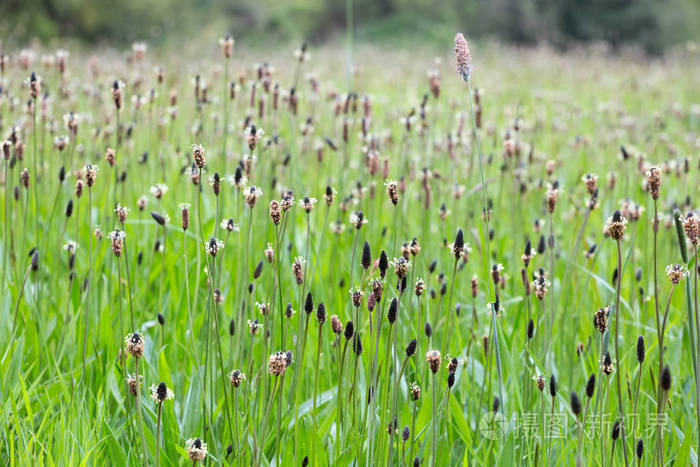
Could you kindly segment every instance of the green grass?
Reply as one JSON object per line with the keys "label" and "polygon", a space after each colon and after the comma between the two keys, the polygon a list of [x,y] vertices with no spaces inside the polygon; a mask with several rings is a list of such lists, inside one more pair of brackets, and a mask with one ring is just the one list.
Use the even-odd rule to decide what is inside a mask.
{"label": "green grass", "polygon": [[[591,322],[597,308],[615,304],[616,243],[603,235],[604,224],[625,197],[645,209],[638,221],[630,221],[621,246],[620,363],[624,411],[630,415],[639,368],[636,358],[637,335],[646,338],[647,358],[642,368],[636,435],[627,434],[627,455],[633,460],[636,437],[645,440],[644,465],[653,465],[658,351],[653,298],[651,199],[643,187],[642,165],[655,162],[664,169],[659,206],[659,301],[663,312],[671,286],[663,271],[667,264],[683,262],[670,212],[677,203],[683,213],[697,207],[698,123],[697,56],[669,56],[662,62],[637,62],[633,56],[605,57],[589,50],[561,56],[544,49],[522,51],[491,46],[473,49],[472,87],[482,89],[483,125],[479,131],[493,235],[485,258],[480,177],[466,87],[453,70],[453,57],[446,53],[438,66],[427,53],[361,48],[355,52],[357,112],[348,114],[349,144],[342,142],[344,116],[335,116],[336,101],[347,91],[342,53],[335,49],[316,50],[300,71],[298,115],[292,115],[282,97],[273,111],[273,86],[288,90],[298,70],[291,51],[238,61],[238,49],[228,67],[229,79],[244,79],[235,99],[225,104],[224,59],[213,52],[190,58],[171,54],[129,63],[118,57],[99,60],[99,75],[92,76],[86,55],[70,56],[65,77],[38,62],[23,70],[14,51],[2,79],[2,137],[9,139],[13,124],[24,147],[24,159],[12,162],[2,194],[2,253],[8,257],[0,310],[0,452],[7,465],[136,465],[156,462],[156,407],[147,388],[162,381],[176,394],[163,404],[159,457],[161,465],[189,465],[185,440],[198,437],[208,443],[208,463],[228,465],[299,465],[307,455],[311,466],[412,463],[409,448],[426,465],[574,465],[579,431],[568,400],[573,389],[586,405],[584,386],[591,372],[598,376],[600,335]],[[686,286],[682,283],[671,298],[664,357],[673,375],[663,451],[665,461],[684,466],[696,461],[695,385],[688,322]],[[398,281],[391,266],[385,276],[383,298],[370,317],[366,307],[371,280],[380,277],[375,263],[365,272],[361,265],[362,244],[368,241],[375,262],[383,249],[390,260],[401,255],[400,246],[417,237],[421,254],[410,257],[407,290],[400,300],[397,322],[389,327],[386,314]],[[243,129],[246,114],[263,133],[248,181],[264,191],[253,210],[225,179],[217,200],[207,180],[217,171],[224,179],[249,151]],[[584,465],[608,465],[617,395],[614,375],[599,377],[588,417],[599,397],[606,417],[602,436],[585,435],[581,450]],[[552,226],[555,239],[554,270],[549,250],[534,257],[527,275],[543,267],[551,284],[543,302],[525,297],[519,275],[526,238],[536,247]],[[133,357],[120,358],[124,336],[134,330],[145,336],[145,354],[140,360],[143,439],[135,399],[128,391],[124,373],[134,373]],[[319,199],[309,216],[296,204],[276,229],[268,214],[269,203],[287,190]],[[331,333],[330,315],[353,321],[364,351],[356,361],[352,341],[346,345],[340,397],[337,391],[345,338]],[[371,100],[370,131],[377,144],[378,171],[370,174],[360,136],[364,94]],[[24,82],[35,68],[51,101],[44,116],[39,98],[35,132]],[[107,233],[119,227],[112,211],[115,201],[129,208],[124,252],[117,265]],[[586,172],[599,174],[599,207],[591,212],[574,255],[588,197],[581,178]],[[100,165],[89,211],[88,193],[75,197],[76,174],[87,161]],[[498,289],[500,316],[490,316],[487,264],[502,264],[505,286]],[[251,64],[267,60],[274,68],[269,95],[258,81],[255,108],[249,109],[250,84],[257,76]],[[192,144],[203,144],[207,161],[199,194],[185,170],[192,164]],[[542,408],[559,413],[562,438],[540,440]],[[78,132],[62,152],[53,146],[53,137],[68,134],[62,117],[72,110],[81,117]],[[448,247],[460,227],[473,251],[453,271],[454,257]],[[268,357],[277,350],[294,352],[284,377],[268,375]],[[125,81],[119,146],[111,87],[114,79]],[[491,410],[497,395],[504,434],[489,440],[483,424],[496,416]],[[545,206],[546,183],[557,179],[561,190],[551,222]],[[384,181],[403,178],[406,186],[395,209],[386,195]],[[541,374],[560,383],[556,398],[538,391],[533,377]],[[207,84],[209,103],[195,105],[192,80],[198,73]],[[441,350],[443,365],[433,380],[424,358],[429,349]],[[377,358],[376,412],[366,405],[375,351]],[[297,286],[291,267],[296,256],[307,257],[306,282]],[[429,94],[427,70],[437,66],[442,74],[439,98]],[[165,233],[149,212],[169,214],[164,251],[153,250]],[[349,289],[361,285],[365,297],[357,321]],[[453,388],[447,391],[447,363],[452,355],[459,359]],[[225,243],[213,262],[204,249],[213,235]],[[34,246],[39,251],[39,265],[20,292]],[[316,310],[321,301],[326,309],[319,356]],[[506,132],[521,145],[515,156],[503,157]],[[181,230],[179,203],[191,203],[189,230]],[[358,230],[349,224],[350,213],[361,209],[369,221]],[[154,88],[155,98],[136,109],[131,98]],[[407,344],[415,337],[419,342],[397,382]],[[430,170],[431,203],[426,210],[422,168]],[[73,281],[65,243],[77,241]],[[235,389],[226,376],[236,368],[248,379]],[[177,94],[177,117],[172,121],[167,112],[170,91]],[[159,202],[148,189],[158,182],[170,187]],[[311,292],[314,304],[306,333],[305,293]],[[254,338],[248,332],[247,320],[259,319],[264,327]],[[106,147],[116,148],[116,170],[103,160]],[[424,278],[427,290],[419,300],[412,291],[417,278]],[[398,436],[386,434],[395,402]],[[228,233],[219,224],[232,216],[240,230]],[[422,389],[414,410],[409,387],[415,381]],[[330,208],[323,197],[328,184],[338,192]],[[528,315],[539,325],[527,347]],[[405,425],[416,427],[404,448],[400,435]],[[321,90],[315,95],[304,75],[316,75]],[[157,83],[152,69],[165,65],[165,84]],[[20,170],[30,171],[30,189],[20,186]],[[93,236],[91,261],[89,224],[102,230],[102,239]],[[311,116],[314,132],[304,137],[300,126]],[[420,103],[427,92],[425,127],[421,130]],[[400,119],[417,110],[409,133]],[[265,117],[258,118],[258,98],[265,94]],[[477,297],[471,298],[472,275],[480,282]],[[272,264],[264,256],[268,243],[276,250]],[[74,214],[65,220],[67,200],[74,199]],[[426,316],[434,331],[429,342],[424,332]],[[269,303],[269,315],[260,314],[255,303]],[[70,174],[63,184],[57,180],[61,165]],[[226,298],[217,306],[212,299],[215,288]],[[281,316],[289,302],[296,313],[290,318]],[[621,144],[633,155],[628,161],[620,157]],[[535,218],[546,221],[540,233],[534,231]],[[141,195],[149,199],[143,212],[136,203]],[[598,245],[591,260],[583,255],[594,243]],[[264,261],[259,279],[252,276],[260,259]],[[465,189],[461,197],[452,196],[455,183]],[[624,463],[619,442],[614,465]],[[136,326],[130,326],[129,292]],[[449,299],[461,312],[450,317]],[[323,141],[327,136],[339,148],[335,152]],[[34,169],[36,136],[39,183]],[[316,143],[323,148],[323,161],[318,161]],[[614,358],[613,339],[604,339]],[[89,272],[90,289],[81,287]],[[345,230],[333,232],[336,220]],[[224,119],[231,130],[223,137]]]}

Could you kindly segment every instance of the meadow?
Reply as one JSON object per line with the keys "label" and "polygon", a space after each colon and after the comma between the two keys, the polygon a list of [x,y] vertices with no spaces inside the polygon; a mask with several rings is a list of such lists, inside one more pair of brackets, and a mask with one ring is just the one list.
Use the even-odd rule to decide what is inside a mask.
{"label": "meadow", "polygon": [[0,142],[2,293],[0,312],[0,456],[4,465],[535,465],[696,465],[700,439],[697,249],[700,223],[696,197],[700,155],[700,60],[693,46],[652,59],[629,50],[616,56],[591,46],[561,54],[545,47],[519,49],[449,37],[439,52],[407,44],[404,50],[338,44],[317,48],[301,44],[269,52],[246,48],[245,39],[223,35],[219,42],[188,51],[152,51],[142,42],[127,51],[29,48],[2,51],[0,62]]}

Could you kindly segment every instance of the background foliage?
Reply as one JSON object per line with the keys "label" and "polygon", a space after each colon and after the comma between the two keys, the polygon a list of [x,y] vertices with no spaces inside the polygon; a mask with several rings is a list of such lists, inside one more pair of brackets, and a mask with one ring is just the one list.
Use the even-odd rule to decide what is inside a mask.
{"label": "background foliage", "polygon": [[[670,0],[662,2],[650,0],[443,0],[353,0],[354,20],[358,37],[367,41],[400,43],[410,36],[421,36],[425,42],[436,44],[448,32],[463,30],[471,37],[495,37],[503,41],[527,45],[545,41],[564,48],[581,41],[605,41],[614,48],[627,44],[639,45],[648,52],[659,53],[669,46],[698,38],[696,25],[700,23],[700,2],[693,0]],[[184,43],[212,38],[209,31],[230,30],[235,37],[245,37],[254,44],[271,45],[283,40],[304,38],[320,43],[344,31],[346,19],[346,2],[339,0],[291,0],[283,2],[271,0],[248,1],[234,0],[124,0],[117,3],[109,0],[5,0],[0,3],[0,39],[6,42],[22,42],[35,37],[46,42],[58,37],[93,43],[128,44],[135,40],[146,40],[150,43],[180,46]]]}

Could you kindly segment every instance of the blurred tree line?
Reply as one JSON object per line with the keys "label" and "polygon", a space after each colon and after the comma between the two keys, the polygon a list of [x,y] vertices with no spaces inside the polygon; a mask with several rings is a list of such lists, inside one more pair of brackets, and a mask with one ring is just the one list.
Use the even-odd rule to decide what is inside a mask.
{"label": "blurred tree line", "polygon": [[659,53],[672,44],[697,39],[700,20],[700,0],[364,0],[119,0],[0,0],[0,40],[7,44],[22,44],[33,37],[47,43],[56,38],[70,38],[87,44],[126,45],[135,40],[144,40],[157,45],[178,45],[216,38],[224,31],[229,31],[237,38],[245,37],[245,44],[267,46],[286,40],[308,39],[320,43],[345,31],[347,2],[352,1],[356,39],[397,45],[419,38],[428,45],[441,44],[457,30],[463,31],[471,37],[486,37],[524,45],[546,42],[564,48],[579,42],[604,41],[614,48],[630,44],[638,45],[650,53]]}

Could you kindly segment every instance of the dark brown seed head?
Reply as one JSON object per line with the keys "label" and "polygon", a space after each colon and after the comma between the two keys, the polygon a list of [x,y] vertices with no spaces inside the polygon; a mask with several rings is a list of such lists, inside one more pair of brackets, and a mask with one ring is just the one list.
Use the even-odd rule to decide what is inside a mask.
{"label": "dark brown seed head", "polygon": [[390,324],[396,323],[398,307],[398,302],[396,298],[393,298],[390,304],[387,314],[387,318]]}
{"label": "dark brown seed head", "polygon": [[643,336],[639,335],[637,342],[637,357],[638,361],[640,364],[644,362],[645,356],[645,342]]}
{"label": "dark brown seed head", "polygon": [[354,325],[352,321],[348,321],[345,326],[344,332],[344,336],[346,340],[350,340],[353,336],[354,332]]}
{"label": "dark brown seed head", "polygon": [[326,319],[326,311],[325,306],[323,302],[320,302],[317,308],[316,313],[316,317],[319,325],[323,325],[325,323]]}
{"label": "dark brown seed head", "polygon": [[586,394],[588,398],[592,398],[593,395],[595,390],[595,375],[596,374],[592,373],[589,378],[586,385]]}
{"label": "dark brown seed head", "polygon": [[416,339],[412,339],[407,346],[405,350],[407,358],[408,357],[410,357],[415,354],[417,347],[417,341]]}
{"label": "dark brown seed head", "polygon": [[361,260],[362,267],[366,270],[370,267],[372,262],[370,246],[368,242],[366,240],[363,247],[363,248]]}
{"label": "dark brown seed head", "polygon": [[308,314],[310,314],[313,310],[313,298],[311,292],[308,292],[305,301],[304,311]]}
{"label": "dark brown seed head", "polygon": [[363,351],[362,342],[360,337],[357,333],[354,335],[353,342],[353,350],[357,356],[361,355]]}
{"label": "dark brown seed head", "polygon": [[620,434],[621,426],[620,420],[616,420],[612,428],[611,435],[612,440],[615,441],[619,438]]}
{"label": "dark brown seed head", "polygon": [[558,384],[555,376],[552,374],[549,381],[549,388],[550,394],[553,398],[556,397],[558,386]]}
{"label": "dark brown seed head", "polygon": [[665,391],[669,391],[671,387],[672,382],[672,378],[669,366],[665,365],[662,370],[660,380],[662,389]]}
{"label": "dark brown seed head", "polygon": [[539,375],[536,380],[536,384],[539,390],[542,391],[544,390],[546,382],[544,377],[541,375]]}
{"label": "dark brown seed head", "polygon": [[597,310],[594,315],[594,325],[598,331],[602,334],[607,330],[608,324],[608,317],[610,308],[606,306],[607,307],[602,307]]}

